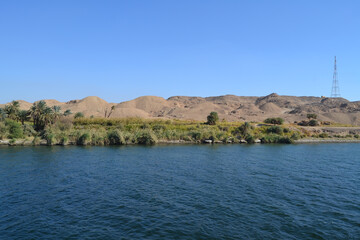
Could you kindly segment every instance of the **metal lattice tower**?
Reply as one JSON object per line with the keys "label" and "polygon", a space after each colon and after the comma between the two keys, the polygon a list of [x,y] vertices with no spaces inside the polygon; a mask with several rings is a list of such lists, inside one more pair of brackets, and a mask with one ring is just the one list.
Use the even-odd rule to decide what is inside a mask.
{"label": "metal lattice tower", "polygon": [[340,92],[338,78],[337,70],[336,55],[335,57],[334,68],[333,79],[331,95],[331,98],[337,98],[341,97]]}

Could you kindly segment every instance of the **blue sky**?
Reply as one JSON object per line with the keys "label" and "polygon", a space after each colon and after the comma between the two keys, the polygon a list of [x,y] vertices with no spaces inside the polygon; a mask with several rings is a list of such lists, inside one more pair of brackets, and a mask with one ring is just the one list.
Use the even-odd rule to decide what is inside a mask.
{"label": "blue sky", "polygon": [[275,92],[282,95],[309,96],[330,96],[333,70],[333,57],[337,56],[341,96],[351,100],[360,100],[360,70],[359,66],[360,48],[360,1],[305,0],[301,1],[235,0],[139,0],[117,1],[65,0],[54,1],[2,0],[0,4],[0,76],[1,87],[0,104],[16,99],[31,101],[50,98],[65,101],[96,95],[110,102],[118,102],[128,100],[144,95],[154,95],[166,98],[174,95],[197,96],[215,96],[229,94],[245,96],[262,96]]}

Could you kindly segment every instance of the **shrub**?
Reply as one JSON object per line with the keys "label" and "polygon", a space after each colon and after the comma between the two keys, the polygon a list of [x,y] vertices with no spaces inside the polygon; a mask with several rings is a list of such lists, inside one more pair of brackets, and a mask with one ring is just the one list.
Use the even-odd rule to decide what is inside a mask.
{"label": "shrub", "polygon": [[190,135],[192,139],[197,140],[201,140],[202,138],[202,133],[199,131],[193,131],[189,133],[191,134]]}
{"label": "shrub", "polygon": [[359,134],[355,134],[354,136],[355,138],[359,138],[360,136]]}
{"label": "shrub", "polygon": [[5,139],[7,136],[7,132],[8,132],[6,127],[5,124],[6,123],[0,122],[0,140]]}
{"label": "shrub", "polygon": [[35,136],[37,133],[32,126],[28,125],[29,124],[24,124],[23,127],[23,131],[24,135],[28,137]]}
{"label": "shrub", "polygon": [[328,138],[329,137],[327,133],[322,133],[318,135],[320,138]]}
{"label": "shrub", "polygon": [[91,138],[89,133],[85,133],[83,134],[78,138],[77,143],[79,145],[87,145],[89,142]]}
{"label": "shrub", "polygon": [[291,137],[292,140],[297,140],[301,138],[300,134],[296,132],[292,134]]}
{"label": "shrub", "polygon": [[309,126],[318,126],[319,124],[317,120],[312,119],[312,121],[311,119],[308,123]]}
{"label": "shrub", "polygon": [[154,125],[152,128],[155,132],[156,131],[166,130],[166,126],[158,124]]}
{"label": "shrub", "polygon": [[284,123],[284,119],[280,118],[268,118],[263,122],[270,124],[282,125]]}
{"label": "shrub", "polygon": [[5,122],[5,124],[9,132],[8,138],[9,137],[11,139],[19,138],[23,138],[23,130],[22,125],[17,122],[13,121],[14,120],[7,119]]}
{"label": "shrub", "polygon": [[317,115],[313,113],[309,113],[308,115],[307,113],[307,117],[310,121],[310,119],[317,119]]}
{"label": "shrub", "polygon": [[77,112],[74,116],[75,119],[82,118],[84,118],[84,114],[81,112]]}
{"label": "shrub", "polygon": [[39,145],[41,141],[40,137],[39,136],[35,136],[32,142],[33,145]]}
{"label": "shrub", "polygon": [[248,144],[252,144],[255,143],[255,139],[253,135],[249,134],[245,137],[245,139]]}
{"label": "shrub", "polygon": [[125,139],[122,133],[118,130],[114,130],[110,132],[109,132],[107,136],[109,143],[109,144],[113,145],[117,145],[126,144]]}
{"label": "shrub", "polygon": [[283,132],[283,128],[279,126],[272,126],[268,128],[267,127],[267,132],[269,133],[282,134]]}
{"label": "shrub", "polygon": [[55,143],[55,135],[54,133],[50,131],[46,131],[44,135],[44,139],[47,141],[47,145],[54,145]]}
{"label": "shrub", "polygon": [[265,136],[261,138],[261,142],[264,143],[279,143],[288,144],[293,143],[293,139],[289,137],[286,136],[284,137],[277,135],[271,134],[266,136]]}
{"label": "shrub", "polygon": [[141,130],[136,133],[136,142],[139,144],[144,144],[148,145],[155,144],[157,142],[157,138],[155,134],[150,130]]}
{"label": "shrub", "polygon": [[241,127],[236,128],[233,132],[234,135],[239,135],[244,137],[245,136],[249,134],[251,134],[251,132],[253,128],[253,127],[250,123],[246,122],[245,123],[240,126]]}
{"label": "shrub", "polygon": [[60,118],[53,126],[53,128],[58,129],[61,131],[67,131],[72,129],[73,127],[73,123],[71,119],[69,118]]}
{"label": "shrub", "polygon": [[211,112],[207,117],[207,124],[212,125],[216,125],[216,123],[217,123],[219,119],[218,114],[217,112]]}
{"label": "shrub", "polygon": [[66,145],[67,144],[69,140],[68,136],[66,136],[65,134],[60,136],[60,141],[58,142],[62,145]]}

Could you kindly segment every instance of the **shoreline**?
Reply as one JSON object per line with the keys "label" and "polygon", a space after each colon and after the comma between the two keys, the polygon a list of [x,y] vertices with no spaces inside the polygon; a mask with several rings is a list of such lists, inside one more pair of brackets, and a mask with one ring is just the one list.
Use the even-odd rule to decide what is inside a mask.
{"label": "shoreline", "polygon": [[[138,145],[147,145],[145,144],[130,143],[124,144],[119,144],[105,145],[97,144],[99,145],[86,144],[82,145],[75,142],[69,142],[66,144],[48,144],[46,140],[43,140],[38,143],[34,144],[32,140],[19,140],[12,142],[9,140],[0,140],[0,146],[115,146]],[[216,141],[212,142],[208,141],[201,142],[178,140],[161,140],[156,143],[151,145],[172,145],[183,144],[187,145],[191,144],[196,145],[203,144],[201,145],[228,144],[249,144],[245,142],[226,142]],[[323,143],[360,143],[360,139],[334,139],[330,138],[326,139],[319,139],[303,138],[305,139],[294,140],[294,142],[290,144],[301,144],[318,143],[316,144]],[[252,144],[285,144],[283,143],[261,143],[259,140]]]}

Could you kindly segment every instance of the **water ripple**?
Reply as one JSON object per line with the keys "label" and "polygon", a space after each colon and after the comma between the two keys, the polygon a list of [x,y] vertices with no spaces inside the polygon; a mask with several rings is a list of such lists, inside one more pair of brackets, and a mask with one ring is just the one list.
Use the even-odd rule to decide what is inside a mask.
{"label": "water ripple", "polygon": [[273,239],[360,239],[360,149],[357,144],[310,144],[306,145],[279,145],[163,146],[143,147],[139,146],[121,147],[27,147],[0,148],[0,239]]}

